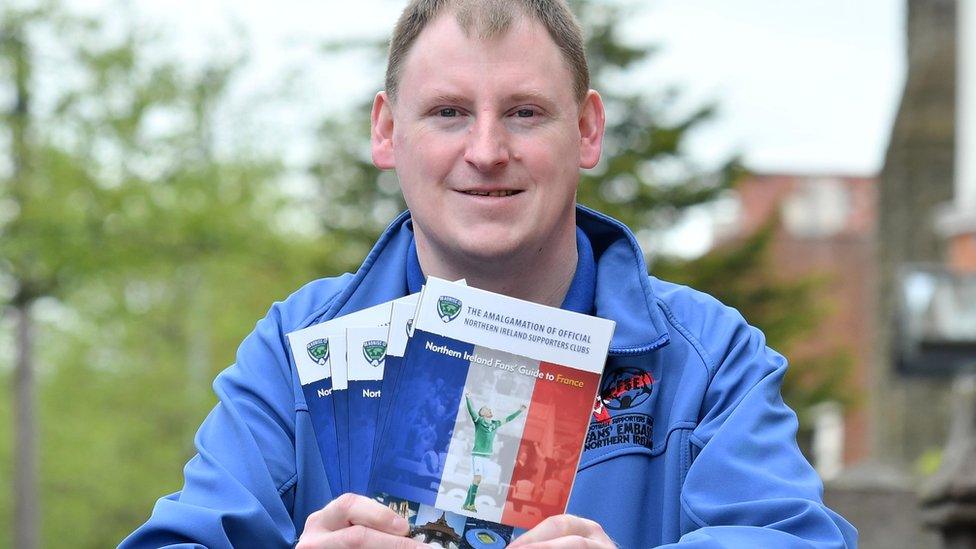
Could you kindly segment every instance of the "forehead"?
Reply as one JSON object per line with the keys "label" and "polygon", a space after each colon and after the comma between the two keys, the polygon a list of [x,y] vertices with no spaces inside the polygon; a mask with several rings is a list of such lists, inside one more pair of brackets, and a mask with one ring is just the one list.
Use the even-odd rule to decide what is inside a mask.
{"label": "forehead", "polygon": [[425,28],[414,43],[405,61],[398,93],[405,98],[421,99],[431,95],[458,95],[468,97],[523,95],[546,95],[555,101],[568,100],[574,102],[572,75],[558,47],[541,24],[528,16],[515,19],[509,29],[500,35],[487,39],[479,38],[476,31],[465,32],[450,12],[440,15]]}

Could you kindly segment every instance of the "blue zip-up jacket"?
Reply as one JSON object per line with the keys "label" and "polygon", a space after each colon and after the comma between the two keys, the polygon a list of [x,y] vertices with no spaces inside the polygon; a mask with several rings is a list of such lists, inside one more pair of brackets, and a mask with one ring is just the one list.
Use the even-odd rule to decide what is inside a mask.
{"label": "blue zip-up jacket", "polygon": [[[617,322],[601,390],[604,406],[595,410],[567,512],[597,520],[620,547],[755,548],[837,548],[857,546],[854,527],[822,504],[822,483],[796,446],[797,417],[783,402],[779,390],[788,363],[765,345],[764,336],[734,311],[707,295],[648,276],[641,250],[629,230],[617,221],[580,206],[576,221],[591,243],[595,268],[594,313]],[[236,363],[220,374],[213,384],[220,401],[198,431],[195,441],[198,453],[186,464],[184,489],[158,501],[148,522],[122,542],[122,547],[289,547],[297,541],[307,516],[332,500],[309,414],[284,334],[408,294],[408,264],[414,238],[407,212],[393,221],[356,273],[312,282],[273,308],[239,347]]]}

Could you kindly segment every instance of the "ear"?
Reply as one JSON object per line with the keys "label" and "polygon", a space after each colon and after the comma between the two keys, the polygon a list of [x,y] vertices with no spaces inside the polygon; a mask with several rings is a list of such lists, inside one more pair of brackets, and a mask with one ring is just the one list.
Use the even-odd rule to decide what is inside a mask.
{"label": "ear", "polygon": [[581,105],[579,118],[580,144],[580,168],[587,169],[595,167],[599,161],[602,149],[602,143],[605,132],[605,113],[603,101],[598,92],[591,89],[587,93]]}
{"label": "ear", "polygon": [[375,96],[371,114],[371,142],[372,160],[375,166],[382,170],[395,169],[395,158],[393,148],[393,131],[394,125],[392,105],[385,91],[381,91]]}

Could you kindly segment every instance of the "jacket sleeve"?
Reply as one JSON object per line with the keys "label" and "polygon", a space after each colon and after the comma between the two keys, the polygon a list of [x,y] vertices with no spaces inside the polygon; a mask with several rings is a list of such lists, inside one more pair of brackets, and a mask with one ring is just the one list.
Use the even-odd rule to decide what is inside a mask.
{"label": "jacket sleeve", "polygon": [[711,333],[712,348],[702,345],[702,353],[711,364],[711,377],[702,405],[700,421],[690,436],[692,462],[687,471],[680,498],[683,537],[668,547],[699,548],[777,547],[834,548],[856,547],[856,531],[848,522],[825,506],[822,501],[823,486],[817,474],[802,455],[796,443],[797,418],[782,400],[780,388],[787,366],[786,360],[766,346],[762,333],[748,325],[736,312],[734,323],[716,323],[703,333]]}
{"label": "jacket sleeve", "polygon": [[195,436],[196,455],[184,467],[184,484],[182,490],[158,500],[148,521],[121,543],[122,548],[163,547],[193,547],[226,548],[246,546],[265,547],[291,547],[295,541],[296,529],[288,507],[296,477],[295,427],[296,421],[295,390],[276,306],[239,347],[235,363],[217,377],[213,386],[219,401]]}

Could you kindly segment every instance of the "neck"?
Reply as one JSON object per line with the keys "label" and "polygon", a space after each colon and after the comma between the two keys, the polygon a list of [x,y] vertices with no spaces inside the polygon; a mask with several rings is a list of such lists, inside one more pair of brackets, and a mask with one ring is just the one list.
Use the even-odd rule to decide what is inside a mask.
{"label": "neck", "polygon": [[424,274],[450,280],[464,279],[469,286],[541,304],[558,307],[562,304],[574,277],[578,261],[575,229],[559,243],[549,243],[545,246],[528,250],[502,258],[466,257],[448,261],[431,246],[421,235],[417,234],[417,254]]}

